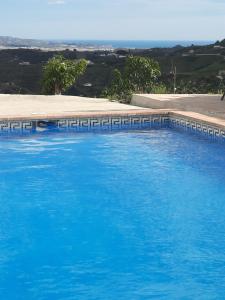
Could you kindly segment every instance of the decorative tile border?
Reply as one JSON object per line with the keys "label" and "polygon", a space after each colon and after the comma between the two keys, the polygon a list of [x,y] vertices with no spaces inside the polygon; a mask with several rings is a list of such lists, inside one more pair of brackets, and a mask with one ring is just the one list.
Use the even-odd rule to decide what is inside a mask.
{"label": "decorative tile border", "polygon": [[71,130],[76,132],[80,132],[101,131],[106,130],[113,131],[111,130],[134,129],[143,129],[156,128],[167,127],[169,123],[169,119],[168,115],[142,115],[140,116],[136,115],[126,116],[112,116],[90,117],[65,118],[61,119],[41,120],[20,121],[10,120],[0,121],[0,135],[4,135],[13,133],[16,134],[24,134],[34,132],[38,132],[42,131],[55,129],[62,130]]}
{"label": "decorative tile border", "polygon": [[168,126],[169,122],[169,117],[161,115],[144,115],[142,116],[118,116],[96,117],[85,118],[69,119],[63,119],[56,121],[56,126],[60,129],[65,128],[72,129],[76,131],[96,131],[109,130],[134,129],[138,129],[159,128]]}
{"label": "decorative tile border", "polygon": [[22,121],[12,120],[10,121],[0,121],[0,134],[3,133],[24,132],[30,132],[33,130],[34,126],[33,121]]}
{"label": "decorative tile border", "polygon": [[213,125],[203,121],[191,119],[187,117],[177,115],[173,116],[170,115],[169,120],[169,128],[176,129],[189,132],[203,136],[206,136],[215,139],[220,139],[225,141],[225,129],[218,126]]}
{"label": "decorative tile border", "polygon": [[169,128],[192,132],[193,133],[203,135],[215,139],[219,139],[225,141],[225,122],[221,120],[216,120],[202,115],[184,112],[169,111],[158,111],[157,113],[151,112],[139,112],[125,113],[121,112],[115,113],[94,113],[90,115],[79,115],[72,117],[63,116],[59,118],[55,117],[44,119],[36,119],[32,118],[23,120],[19,119],[15,120],[10,119],[6,120],[0,120],[0,135],[23,134],[29,134],[33,132],[47,131],[52,129],[62,131],[67,130],[77,132],[85,132],[108,131],[128,129],[140,129],[163,128]]}

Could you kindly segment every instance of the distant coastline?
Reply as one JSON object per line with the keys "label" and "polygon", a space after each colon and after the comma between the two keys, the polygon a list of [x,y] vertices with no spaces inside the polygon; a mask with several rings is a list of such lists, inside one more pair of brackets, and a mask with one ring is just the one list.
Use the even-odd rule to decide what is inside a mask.
{"label": "distant coastline", "polygon": [[215,43],[215,41],[185,40],[121,40],[43,40],[27,39],[23,39],[15,37],[5,36],[0,36],[0,50],[7,49],[25,48],[34,49],[40,49],[46,51],[59,51],[67,49],[71,50],[75,49],[79,51],[92,51],[101,50],[112,51],[119,48],[128,49],[141,49],[164,48],[172,48],[179,45],[179,46],[186,47],[193,45],[200,46],[210,45]]}
{"label": "distant coastline", "polygon": [[106,48],[110,48],[114,49],[119,48],[134,49],[138,49],[161,48],[170,48],[174,47],[178,45],[185,47],[192,46],[190,45],[203,46],[208,45],[216,42],[215,41],[187,40],[63,40],[61,41],[53,41],[56,42],[60,42],[64,44],[71,45],[77,45],[77,46],[86,48],[87,47]]}

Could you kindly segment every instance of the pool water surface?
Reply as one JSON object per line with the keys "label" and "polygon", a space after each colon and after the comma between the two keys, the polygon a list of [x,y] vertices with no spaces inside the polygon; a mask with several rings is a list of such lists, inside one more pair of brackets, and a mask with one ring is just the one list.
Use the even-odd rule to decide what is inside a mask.
{"label": "pool water surface", "polygon": [[18,138],[0,139],[0,300],[132,300],[163,299],[167,300],[182,299],[225,299],[225,146],[198,136],[167,129],[119,132],[102,134],[86,133],[81,134],[57,133],[34,135]]}

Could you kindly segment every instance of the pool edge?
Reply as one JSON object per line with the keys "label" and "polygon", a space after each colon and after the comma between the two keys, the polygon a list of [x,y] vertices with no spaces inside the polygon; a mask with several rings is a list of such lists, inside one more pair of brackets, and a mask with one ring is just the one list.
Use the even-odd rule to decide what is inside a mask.
{"label": "pool edge", "polygon": [[107,111],[77,112],[73,114],[62,114],[40,115],[12,116],[8,116],[0,118],[0,134],[8,134],[18,132],[28,132],[35,131],[39,129],[43,130],[51,126],[59,128],[73,128],[79,131],[104,130],[123,129],[142,128],[163,127],[178,128],[186,131],[190,131],[214,137],[220,137],[225,140],[225,120],[220,119],[192,112],[163,109],[156,110],[148,109],[139,109],[135,110],[120,111]]}

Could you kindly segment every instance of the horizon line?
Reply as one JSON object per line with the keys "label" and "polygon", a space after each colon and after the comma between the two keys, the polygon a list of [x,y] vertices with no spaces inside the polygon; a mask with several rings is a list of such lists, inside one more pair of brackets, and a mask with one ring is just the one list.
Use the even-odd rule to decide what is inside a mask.
{"label": "horizon line", "polygon": [[120,39],[111,38],[113,39],[103,38],[59,38],[44,38],[26,37],[22,37],[11,35],[0,35],[0,37],[8,37],[22,39],[42,40],[54,41],[144,41],[179,41],[183,42],[190,41],[206,42],[221,41],[223,40],[223,38],[219,39],[124,39],[118,38]]}

